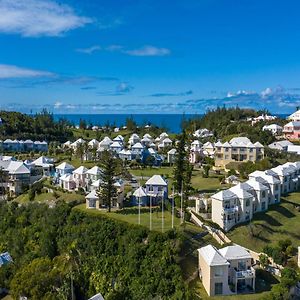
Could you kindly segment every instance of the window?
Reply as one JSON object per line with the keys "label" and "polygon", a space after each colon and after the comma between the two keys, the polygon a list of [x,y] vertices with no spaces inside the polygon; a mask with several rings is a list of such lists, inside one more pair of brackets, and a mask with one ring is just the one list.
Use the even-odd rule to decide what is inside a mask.
{"label": "window", "polygon": [[222,295],[223,293],[223,284],[222,282],[220,283],[215,283],[215,295]]}
{"label": "window", "polygon": [[214,270],[214,276],[217,277],[222,277],[223,275],[223,268],[221,267],[215,267]]}
{"label": "window", "polygon": [[151,184],[149,187],[149,191],[153,191],[153,186]]}
{"label": "window", "polygon": [[238,261],[238,269],[239,271],[243,271],[246,270],[246,262],[244,261]]}
{"label": "window", "polygon": [[266,209],[266,205],[265,202],[262,202],[262,210],[265,210]]}
{"label": "window", "polygon": [[249,207],[250,205],[250,199],[247,199],[246,202],[246,207]]}
{"label": "window", "polygon": [[276,192],[279,188],[279,185],[276,184],[275,187]]}
{"label": "window", "polygon": [[266,196],[266,192],[264,191],[262,191],[262,197],[264,198]]}

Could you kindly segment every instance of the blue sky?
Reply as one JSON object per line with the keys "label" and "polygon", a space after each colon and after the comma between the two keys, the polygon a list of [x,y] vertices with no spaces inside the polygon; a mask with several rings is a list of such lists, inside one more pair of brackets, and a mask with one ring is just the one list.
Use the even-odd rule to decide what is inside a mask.
{"label": "blue sky", "polygon": [[299,1],[254,0],[121,0],[92,1],[85,0],[0,0],[0,108],[27,112],[40,110],[44,107],[55,113],[199,113],[219,105],[265,108],[275,113],[290,113],[300,104],[300,34]]}

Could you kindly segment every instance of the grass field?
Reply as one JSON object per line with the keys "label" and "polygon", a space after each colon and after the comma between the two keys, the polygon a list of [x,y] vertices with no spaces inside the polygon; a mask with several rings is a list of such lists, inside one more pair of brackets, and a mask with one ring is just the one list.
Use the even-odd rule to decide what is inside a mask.
{"label": "grass field", "polygon": [[[138,208],[136,207],[123,209],[123,210],[108,213],[107,210],[96,210],[86,209],[85,203],[74,208],[85,212],[92,215],[102,215],[121,221],[129,223],[138,225]],[[172,227],[171,213],[168,211],[164,211],[164,217],[162,220],[162,213],[163,212],[159,211],[155,212],[153,207],[152,218],[152,230],[158,231],[162,232],[162,221],[164,219],[164,232],[170,230]],[[141,208],[140,221],[140,225],[150,228],[150,215],[149,208]],[[180,219],[175,216],[174,219],[174,226],[179,228],[180,224]]]}
{"label": "grass field", "polygon": [[267,212],[257,213],[251,222],[252,230],[253,234],[251,234],[249,224],[238,226],[228,233],[229,238],[235,242],[256,251],[261,251],[264,246],[268,244],[275,243],[280,240],[288,238],[292,241],[294,246],[299,246],[300,236],[300,213],[296,207],[300,207],[300,193],[292,193],[287,196],[282,198],[280,205],[272,205]]}
{"label": "grass field", "polygon": [[[34,201],[39,202],[56,201],[63,200],[67,202],[76,201],[74,200],[80,201],[84,201],[85,199],[84,195],[77,194],[73,193],[67,193],[59,191],[56,191],[58,198],[54,197],[53,193],[46,193],[36,194]],[[24,203],[29,202],[29,198],[27,193],[26,193],[19,196],[15,199],[13,200],[19,203]]]}

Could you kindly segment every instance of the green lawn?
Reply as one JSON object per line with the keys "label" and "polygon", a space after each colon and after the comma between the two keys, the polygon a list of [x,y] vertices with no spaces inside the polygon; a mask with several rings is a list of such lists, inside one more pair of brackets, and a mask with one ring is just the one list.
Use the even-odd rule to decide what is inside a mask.
{"label": "green lawn", "polygon": [[[86,204],[82,204],[75,207],[75,208],[90,214],[95,215],[102,215],[107,216],[114,219],[125,222],[138,225],[138,207],[128,208],[124,208],[123,210],[111,212],[110,213],[105,210],[96,210],[86,209]],[[164,218],[162,219],[162,211],[154,211],[153,207],[152,218],[152,230],[158,231],[162,231],[162,220],[164,220],[164,232],[170,230],[172,222],[171,219],[171,214],[168,210],[164,212]],[[149,208],[141,208],[140,221],[140,225],[150,228],[150,215]],[[175,216],[174,219],[174,223],[175,227],[180,227],[180,219]]]}
{"label": "green lawn", "polygon": [[130,169],[129,171],[132,175],[142,177],[150,177],[154,175],[161,175],[171,177],[173,176],[173,167],[163,167],[157,168],[151,167],[153,168],[137,169]]}
{"label": "green lawn", "polygon": [[[63,200],[67,202],[76,201],[74,200],[80,201],[84,201],[85,199],[84,195],[80,195],[75,193],[69,193],[58,191],[56,191],[58,198],[55,198],[53,194],[54,193],[46,193],[36,194],[34,201],[40,202],[55,201]],[[29,202],[28,192],[24,194],[22,194],[15,199],[13,200],[19,203],[24,203]]]}
{"label": "green lawn", "polygon": [[297,209],[300,205],[300,192],[296,193],[292,193],[285,197],[282,197],[282,202],[278,205],[272,205],[267,212],[259,213],[255,214],[253,219],[251,222],[252,230],[253,234],[251,233],[249,224],[239,226],[235,228],[228,233],[229,238],[235,242],[256,251],[261,251],[265,245],[279,241],[279,240],[288,238],[292,241],[294,246],[299,246],[300,234],[300,213]]}

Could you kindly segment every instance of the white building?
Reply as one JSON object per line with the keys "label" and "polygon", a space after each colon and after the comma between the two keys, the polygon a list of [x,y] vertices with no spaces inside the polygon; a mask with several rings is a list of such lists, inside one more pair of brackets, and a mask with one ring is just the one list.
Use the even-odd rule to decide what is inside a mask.
{"label": "white building", "polygon": [[211,196],[212,206],[212,221],[216,223],[226,231],[230,230],[235,225],[243,222],[250,221],[255,213],[267,210],[269,206],[280,202],[281,195],[290,192],[296,191],[299,189],[300,167],[300,162],[296,162],[294,163],[289,163],[264,171],[255,171],[249,175],[249,180],[243,183],[240,183],[230,189],[219,192]]}
{"label": "white building", "polygon": [[145,183],[146,187],[146,193],[148,196],[153,198],[157,200],[163,199],[167,199],[168,195],[168,185],[166,181],[159,175],[154,175]]}
{"label": "white building", "polygon": [[61,176],[67,174],[72,174],[72,172],[73,172],[75,168],[71,165],[65,162],[62,163],[58,166],[56,168],[56,172],[58,176]]}
{"label": "white building", "polygon": [[231,295],[243,293],[251,293],[255,292],[255,276],[256,278],[255,270],[252,266],[252,258],[249,252],[244,248],[238,245],[229,246],[218,250],[217,248],[211,245],[206,246],[198,249],[199,261],[199,275],[205,289],[209,296],[226,295]]}
{"label": "white building", "polygon": [[286,118],[289,120],[296,122],[300,121],[300,110],[297,110],[297,111],[293,113],[289,116]]}
{"label": "white building", "polygon": [[276,141],[268,145],[269,148],[272,149],[276,150],[281,151],[287,152],[288,150],[288,146],[292,146],[293,144],[293,143],[287,140],[284,140],[280,141]]}
{"label": "white building", "polygon": [[85,188],[87,184],[86,178],[87,176],[86,172],[89,170],[86,167],[82,166],[80,166],[80,167],[74,170],[73,173],[73,178],[75,182],[77,188],[82,187],[80,188]]}
{"label": "white building", "polygon": [[193,135],[197,138],[206,138],[211,137],[213,136],[213,132],[205,128],[203,129],[199,129],[195,131]]}
{"label": "white building", "polygon": [[175,162],[176,158],[176,152],[177,152],[175,148],[172,149],[167,152],[167,162],[172,164],[173,163]]}
{"label": "white building", "polygon": [[278,135],[282,134],[283,129],[284,128],[276,124],[270,124],[272,125],[267,125],[263,126],[262,130],[265,131],[269,131],[274,135]]}

